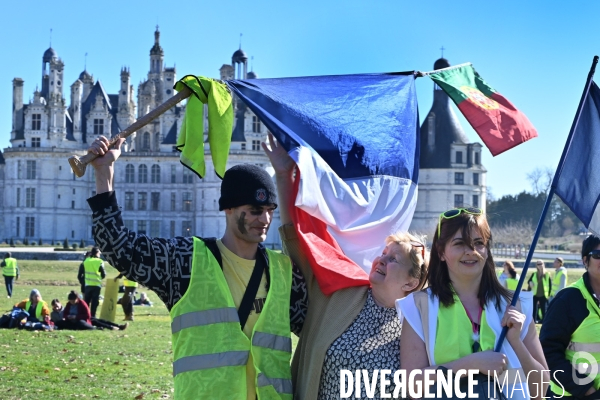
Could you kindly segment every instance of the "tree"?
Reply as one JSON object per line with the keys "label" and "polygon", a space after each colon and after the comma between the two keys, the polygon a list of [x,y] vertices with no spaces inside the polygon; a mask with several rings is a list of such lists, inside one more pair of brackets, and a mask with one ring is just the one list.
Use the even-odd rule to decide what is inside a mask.
{"label": "tree", "polygon": [[38,243],[41,247],[43,244],[42,240],[43,239],[39,238]]}
{"label": "tree", "polygon": [[79,246],[81,248],[85,248],[86,246],[86,245],[83,239],[81,239]]}
{"label": "tree", "polygon": [[66,239],[63,242],[63,248],[65,249],[69,249],[69,245],[68,238],[64,238]]}
{"label": "tree", "polygon": [[27,237],[25,237],[23,241],[24,246],[25,245],[29,245],[29,241]]}
{"label": "tree", "polygon": [[9,243],[11,247],[14,247],[15,245],[13,238],[11,236],[10,242],[11,243]]}
{"label": "tree", "polygon": [[548,193],[554,174],[552,170],[548,167],[540,167],[535,169],[526,175],[527,179],[530,183],[532,188],[533,194],[538,195],[544,193]]}

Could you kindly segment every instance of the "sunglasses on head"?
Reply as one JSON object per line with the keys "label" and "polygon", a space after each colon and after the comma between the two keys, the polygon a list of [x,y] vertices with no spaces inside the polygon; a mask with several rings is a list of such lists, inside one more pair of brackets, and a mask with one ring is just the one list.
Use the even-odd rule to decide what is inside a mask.
{"label": "sunglasses on head", "polygon": [[438,239],[441,234],[441,227],[442,219],[450,219],[458,216],[463,213],[474,215],[480,215],[484,213],[481,209],[473,207],[467,208],[457,208],[446,211],[440,214],[439,218],[438,227]]}
{"label": "sunglasses on head", "polygon": [[597,260],[600,259],[600,250],[592,250],[587,256]]}

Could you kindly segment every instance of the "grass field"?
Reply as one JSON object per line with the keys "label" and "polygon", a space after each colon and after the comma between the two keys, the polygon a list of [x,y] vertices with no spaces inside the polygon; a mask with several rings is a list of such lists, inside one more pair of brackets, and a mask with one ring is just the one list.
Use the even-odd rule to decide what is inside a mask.
{"label": "grass field", "polygon": [[[172,360],[169,312],[153,292],[147,292],[155,307],[135,307],[135,320],[126,331],[70,331],[36,332],[0,329],[0,400],[22,399],[79,399],[84,398],[107,399],[167,399],[173,397]],[[21,279],[16,282],[12,299],[6,299],[4,288],[0,289],[0,310],[7,311],[17,302],[27,298],[32,288],[38,288],[48,303],[54,298],[58,298],[65,304],[68,291],[80,289],[76,277],[79,263],[66,261],[20,261]],[[576,281],[582,274],[584,270],[569,270],[569,283]],[[108,277],[116,277],[117,271],[108,265],[107,270]],[[118,308],[117,321],[123,320],[122,308]],[[292,335],[295,347],[296,337]]]}

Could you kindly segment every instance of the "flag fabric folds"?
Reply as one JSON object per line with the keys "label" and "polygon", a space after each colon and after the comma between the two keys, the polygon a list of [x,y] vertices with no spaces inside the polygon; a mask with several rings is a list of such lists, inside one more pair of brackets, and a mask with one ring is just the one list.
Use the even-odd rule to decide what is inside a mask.
{"label": "flag fabric folds", "polygon": [[562,168],[558,172],[559,176],[555,192],[584,224],[587,228],[596,234],[600,234],[600,97],[600,88],[592,81],[589,91],[582,107],[578,123],[570,141]]}
{"label": "flag fabric folds", "polygon": [[187,75],[177,82],[174,88],[180,92],[185,85],[193,92],[186,103],[186,111],[177,141],[177,149],[181,151],[180,162],[201,177],[205,176],[206,170],[204,156],[204,104],[208,104],[208,121],[209,125],[208,138],[212,159],[216,174],[222,178],[225,172],[231,142],[233,119],[232,97],[225,85],[212,79],[199,76]]}
{"label": "flag fabric folds", "polygon": [[419,128],[414,76],[412,72],[395,74],[376,74],[269,79],[245,81],[233,80],[225,82],[260,119],[286,149],[298,165],[300,179],[296,179],[295,192],[295,208],[292,212],[303,250],[307,255],[321,289],[326,295],[350,286],[369,285],[368,277],[374,258],[382,251],[387,235],[402,230],[408,230],[416,206],[419,157]]}
{"label": "flag fabric folds", "polygon": [[428,73],[432,80],[442,88],[452,99],[465,117],[489,149],[493,156],[497,155],[537,136],[537,132],[525,115],[516,108],[513,104],[484,81],[470,64],[459,67],[454,67]]}

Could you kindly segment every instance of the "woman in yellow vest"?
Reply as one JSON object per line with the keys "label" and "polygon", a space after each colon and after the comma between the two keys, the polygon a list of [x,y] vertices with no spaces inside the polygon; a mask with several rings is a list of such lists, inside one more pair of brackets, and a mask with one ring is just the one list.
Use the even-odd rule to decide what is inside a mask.
{"label": "woman in yellow vest", "polygon": [[13,286],[13,281],[19,279],[19,269],[17,265],[17,260],[11,256],[10,251],[5,254],[4,260],[0,264],[0,268],[2,268],[3,274],[5,280],[5,284],[7,292],[7,298],[11,298],[12,294]]}
{"label": "woman in yellow vest", "polygon": [[600,357],[600,237],[592,235],[585,239],[582,246],[582,258],[586,271],[578,281],[557,293],[549,308],[540,333],[540,339],[551,373],[551,390],[555,398],[594,399],[600,398],[600,373],[599,369]]}
{"label": "woman in yellow vest", "polygon": [[[294,384],[294,399],[339,399],[341,391],[340,370],[367,370],[371,378],[376,370],[386,370],[395,371],[401,368],[399,354],[401,325],[395,310],[395,300],[421,288],[425,280],[428,259],[423,242],[415,236],[407,233],[401,233],[388,236],[382,254],[373,261],[369,279],[371,286],[361,286],[343,289],[326,296],[321,290],[309,263],[301,249],[290,213],[294,201],[291,197],[295,164],[284,149],[269,136],[271,148],[265,150],[276,172],[281,224],[280,232],[286,252],[300,268],[306,279],[309,296],[308,312],[292,364],[292,377]],[[381,390],[381,382],[378,377],[374,383],[372,398],[385,397]],[[386,393],[392,393],[396,387],[389,375],[391,381]],[[363,388],[361,399],[367,394]]]}
{"label": "woman in yellow vest", "polygon": [[[511,398],[530,398],[525,389],[529,389],[532,398],[540,398],[546,391],[549,375],[540,371],[547,368],[534,324],[531,319],[531,294],[523,293],[517,308],[509,307],[512,293],[500,285],[495,273],[495,266],[490,249],[491,231],[482,210],[475,208],[458,208],[442,213],[434,236],[428,273],[428,289],[412,294],[398,302],[399,313],[404,320],[402,333],[401,364],[408,376],[412,370],[439,370],[445,374],[464,369],[473,369],[487,375],[501,374],[508,370],[511,380],[502,390]],[[492,351],[504,326],[510,327],[499,353]],[[518,371],[523,385],[515,384],[514,376]],[[528,382],[526,376],[531,370],[540,372],[530,373]],[[436,385],[431,388],[435,394]]]}
{"label": "woman in yellow vest", "polygon": [[32,329],[49,329],[53,324],[50,318],[50,309],[45,301],[43,301],[40,291],[37,289],[32,289],[29,298],[22,301],[14,306],[20,308],[29,313],[27,320],[28,323],[32,323]]}
{"label": "woman in yellow vest", "polygon": [[507,260],[504,264],[504,272],[507,277],[504,282],[503,286],[509,290],[515,291],[520,277],[519,276],[516,269],[515,269],[514,265],[511,261]]}
{"label": "woman in yellow vest", "polygon": [[534,307],[533,316],[537,323],[542,323],[544,319],[546,311],[548,298],[549,298],[552,291],[552,285],[550,273],[546,270],[544,262],[541,260],[536,261],[536,269],[530,277],[528,281],[529,287],[533,294]]}

